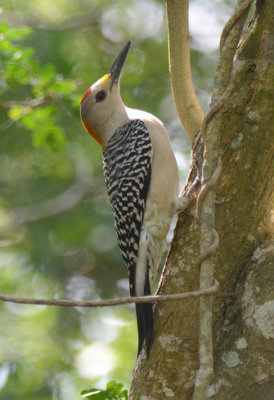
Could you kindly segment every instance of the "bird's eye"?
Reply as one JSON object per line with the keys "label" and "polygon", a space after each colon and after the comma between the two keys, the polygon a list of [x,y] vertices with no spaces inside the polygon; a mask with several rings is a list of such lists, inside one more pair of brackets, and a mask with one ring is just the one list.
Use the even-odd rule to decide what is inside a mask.
{"label": "bird's eye", "polygon": [[99,91],[96,95],[96,102],[100,102],[104,100],[105,99],[107,94],[105,90],[103,90]]}

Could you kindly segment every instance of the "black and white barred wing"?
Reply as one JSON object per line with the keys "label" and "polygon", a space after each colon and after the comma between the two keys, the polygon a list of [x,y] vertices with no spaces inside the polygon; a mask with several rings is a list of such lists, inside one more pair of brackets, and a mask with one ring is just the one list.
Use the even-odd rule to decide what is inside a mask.
{"label": "black and white barred wing", "polygon": [[151,176],[152,154],[152,146],[148,130],[146,126],[142,120],[134,120],[118,129],[109,141],[103,153],[104,174],[109,197],[112,205],[119,245],[125,262],[129,272],[130,290],[131,295],[135,296],[135,271],[138,254],[140,235]]}

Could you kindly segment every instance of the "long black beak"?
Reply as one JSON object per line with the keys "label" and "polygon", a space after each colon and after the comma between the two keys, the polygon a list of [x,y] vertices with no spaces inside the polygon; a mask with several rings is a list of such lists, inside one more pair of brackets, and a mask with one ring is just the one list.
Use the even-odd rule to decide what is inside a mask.
{"label": "long black beak", "polygon": [[113,85],[118,83],[122,68],[124,64],[125,60],[127,56],[128,51],[131,44],[131,41],[128,41],[115,60],[109,72],[111,75],[111,81],[110,90],[112,89]]}

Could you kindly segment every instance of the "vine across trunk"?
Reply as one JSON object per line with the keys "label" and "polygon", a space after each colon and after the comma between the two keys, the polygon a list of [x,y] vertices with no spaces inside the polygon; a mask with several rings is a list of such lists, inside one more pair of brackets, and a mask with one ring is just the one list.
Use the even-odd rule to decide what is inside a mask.
{"label": "vine across trunk", "polygon": [[[214,275],[220,284],[220,290],[213,297],[213,322],[214,376],[207,392],[208,398],[216,400],[256,400],[260,399],[269,400],[274,398],[274,381],[271,360],[274,336],[273,325],[274,310],[273,289],[273,258],[274,246],[271,242],[271,207],[273,203],[273,191],[271,183],[274,171],[273,154],[273,88],[273,41],[273,25],[274,5],[272,0],[257,1],[253,16],[241,36],[233,55],[229,78],[232,82],[233,88],[217,118],[211,122],[219,130],[220,138],[219,146],[222,159],[222,172],[216,187],[216,199],[220,202],[215,209],[215,227],[219,234],[220,245],[213,259],[215,268]],[[155,306],[155,336],[149,361],[140,360],[135,370],[130,396],[131,400],[160,400],[171,399],[190,400],[193,396],[196,373],[199,367],[198,351],[199,303],[195,298],[182,301],[159,303]],[[200,229],[199,220],[189,211],[179,217],[170,251],[157,293],[167,294],[199,289],[199,272],[195,266],[199,251]],[[215,81],[214,94],[218,90],[218,84],[224,84],[219,78]]]}

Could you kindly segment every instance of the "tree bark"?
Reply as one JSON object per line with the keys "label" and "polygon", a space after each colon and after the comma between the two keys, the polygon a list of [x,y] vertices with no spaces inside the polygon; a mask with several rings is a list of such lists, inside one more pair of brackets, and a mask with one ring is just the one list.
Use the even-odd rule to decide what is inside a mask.
{"label": "tree bark", "polygon": [[[213,331],[214,365],[215,375],[207,394],[210,399],[269,400],[274,398],[273,352],[274,326],[273,273],[274,244],[270,242],[273,226],[273,212],[271,222],[271,207],[273,203],[273,187],[271,183],[274,171],[273,154],[273,115],[274,39],[273,26],[274,5],[272,0],[261,0],[256,3],[255,12],[239,43],[234,59],[231,76],[233,89],[225,105],[218,113],[218,128],[220,132],[220,150],[223,168],[216,187],[217,199],[223,203],[216,206],[215,227],[219,234],[220,245],[214,257],[215,275],[220,284],[220,289],[214,297]],[[183,301],[159,303],[155,306],[155,335],[149,360],[139,358],[134,374],[130,396],[131,400],[162,400],[169,399],[190,400],[194,392],[195,376],[199,366],[198,351],[199,304],[197,299],[188,299]],[[164,294],[195,290],[199,289],[199,272],[195,266],[199,252],[200,226],[199,221],[191,210],[179,216],[170,252],[162,276],[158,292]]]}

